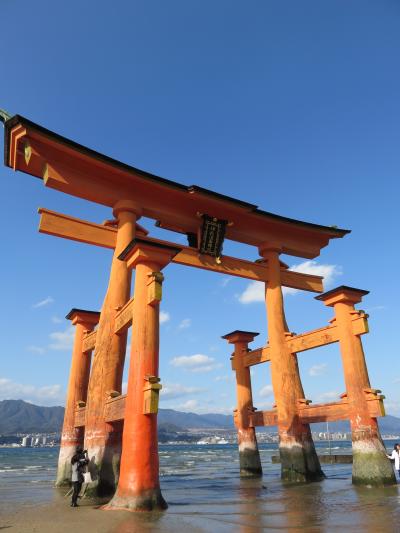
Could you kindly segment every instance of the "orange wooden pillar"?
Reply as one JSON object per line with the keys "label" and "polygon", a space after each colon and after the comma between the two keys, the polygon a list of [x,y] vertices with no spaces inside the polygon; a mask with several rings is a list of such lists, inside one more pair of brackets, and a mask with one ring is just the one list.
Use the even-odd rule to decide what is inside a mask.
{"label": "orange wooden pillar", "polygon": [[229,344],[234,344],[233,364],[236,375],[237,407],[234,418],[238,433],[238,439],[240,470],[240,477],[262,477],[262,469],[255,431],[255,427],[250,427],[250,415],[254,410],[252,395],[250,369],[243,365],[243,356],[248,352],[248,343],[253,341],[254,337],[258,335],[258,333],[240,331],[236,330],[222,337],[227,340]]}
{"label": "orange wooden pillar", "polygon": [[65,318],[70,319],[75,327],[75,334],[70,374],[65,409],[64,420],[62,432],[57,474],[56,482],[56,486],[69,485],[71,482],[71,459],[75,452],[78,445],[82,446],[84,439],[83,427],[79,428],[75,427],[75,411],[77,406],[77,402],[82,401],[86,403],[90,370],[91,353],[83,353],[83,340],[85,332],[93,330],[99,320],[100,313],[78,309],[72,309]]}
{"label": "orange wooden pillar", "polygon": [[321,480],[325,477],[322,471],[312,438],[309,424],[301,423],[298,413],[299,401],[304,398],[304,394],[299,373],[296,355],[291,353],[286,341],[287,333],[287,327],[284,313],[279,256],[280,248],[269,243],[265,243],[260,249],[260,255],[267,261],[268,271],[268,282],[266,286],[266,300],[268,327],[268,335],[271,354],[271,376],[277,410],[281,467],[281,476],[283,480],[300,482]]}
{"label": "orange wooden pillar", "polygon": [[323,301],[326,305],[334,308],[336,322],[340,336],[339,340],[349,409],[352,434],[353,462],[353,483],[367,485],[386,485],[396,483],[395,476],[380,435],[377,419],[370,415],[368,407],[368,397],[374,394],[374,390],[370,388],[370,383],[360,336],[353,333],[352,318],[359,313],[353,305],[362,301],[362,297],[369,292],[345,286],[341,286],[316,297],[316,299]]}
{"label": "orange wooden pillar", "polygon": [[179,249],[159,244],[151,244],[141,239],[135,239],[120,258],[126,259],[129,268],[136,268],[132,328],[131,355],[125,411],[120,476],[116,493],[105,509],[115,509],[144,510],[165,509],[167,505],[161,494],[159,479],[159,468],[157,422],[159,383],[159,307],[163,277],[160,270],[168,264]]}
{"label": "orange wooden pillar", "polygon": [[119,467],[122,437],[122,423],[109,424],[104,421],[104,405],[110,391],[121,391],[127,339],[127,331],[120,334],[114,334],[115,317],[117,313],[130,298],[131,284],[131,271],[127,268],[126,263],[117,258],[135,236],[135,229],[136,221],[141,212],[139,207],[133,201],[121,200],[114,207],[113,212],[118,222],[117,240],[112,262],[108,288],[101,312],[89,385],[89,391],[86,411],[85,432],[85,446],[88,450],[93,476],[95,480],[87,489],[87,495],[95,497],[113,494],[116,488],[119,472]]}

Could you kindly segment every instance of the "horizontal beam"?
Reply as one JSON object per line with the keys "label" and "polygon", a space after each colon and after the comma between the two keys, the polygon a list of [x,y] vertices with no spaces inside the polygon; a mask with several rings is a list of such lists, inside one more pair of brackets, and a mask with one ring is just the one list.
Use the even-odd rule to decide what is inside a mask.
{"label": "horizontal beam", "polygon": [[[331,325],[298,335],[289,336],[286,341],[289,346],[291,353],[297,353],[330,344],[339,341],[339,332],[334,320]],[[270,361],[271,354],[269,346],[256,349],[248,352],[243,355],[243,365],[247,367]],[[352,315],[352,326],[354,335],[361,335],[369,332],[367,316],[364,312],[360,311]],[[235,369],[233,357],[232,364],[232,368]]]}
{"label": "horizontal beam", "polygon": [[72,240],[102,247],[114,249],[116,244],[117,229],[89,222],[73,217],[54,212],[40,207],[38,211],[40,215],[39,232]]}
{"label": "horizontal beam", "polygon": [[[116,236],[116,230],[108,227],[71,217],[41,208],[39,212],[41,216],[39,228],[40,232],[85,243],[111,248],[115,248]],[[221,256],[222,263],[216,263],[215,258],[205,255],[200,255],[197,249],[157,239],[145,238],[150,242],[177,246],[182,249],[173,259],[174,263],[212,271],[218,273],[240,277],[263,282],[268,282],[268,267],[263,263],[259,263],[227,256]],[[314,292],[323,292],[323,277],[289,271],[283,266],[281,272],[281,281],[283,286]]]}
{"label": "horizontal beam", "polygon": [[106,422],[112,422],[122,420],[124,419],[125,407],[126,399],[126,395],[121,395],[114,398],[107,400],[105,405],[104,416]]}
{"label": "horizontal beam", "polygon": [[133,313],[133,306],[134,300],[132,297],[122,308],[117,314],[115,318],[114,333],[119,335],[132,325]]}
{"label": "horizontal beam", "polygon": [[91,351],[95,348],[97,334],[96,330],[85,335],[83,341],[82,345],[82,349],[83,353],[87,353]]}
{"label": "horizontal beam", "polygon": [[[298,414],[302,423],[306,424],[322,422],[332,422],[342,420],[348,420],[350,417],[349,405],[346,398],[340,401],[323,404],[307,405],[303,403],[298,406]],[[250,414],[250,427],[271,426],[277,426],[278,422],[277,409],[267,411],[256,411]],[[383,402],[384,396],[377,394],[366,394],[366,400],[369,413],[371,417],[375,418],[385,416],[385,411]]]}

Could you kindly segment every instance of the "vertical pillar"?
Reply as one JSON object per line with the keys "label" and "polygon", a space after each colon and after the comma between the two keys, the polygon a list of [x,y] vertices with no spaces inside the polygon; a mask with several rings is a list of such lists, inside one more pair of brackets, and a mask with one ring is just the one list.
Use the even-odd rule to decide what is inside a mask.
{"label": "vertical pillar", "polygon": [[386,451],[380,435],[377,420],[369,414],[367,395],[371,392],[370,383],[360,336],[353,333],[352,318],[359,313],[354,309],[354,304],[361,302],[362,296],[367,295],[367,291],[344,286],[340,286],[315,298],[322,301],[327,305],[334,308],[336,321],[339,333],[339,339],[350,418],[352,434],[353,462],[353,483],[363,485],[388,485],[396,482],[392,467],[386,455]]}
{"label": "vertical pillar", "polygon": [[254,411],[252,395],[250,369],[243,365],[243,356],[248,350],[248,343],[253,341],[254,337],[258,335],[258,333],[240,331],[237,330],[222,337],[227,340],[229,344],[234,344],[235,349],[233,356],[233,360],[236,377],[237,407],[235,422],[238,433],[240,472],[240,477],[262,477],[262,469],[255,431],[255,428],[249,426],[250,418],[250,413]]}
{"label": "vertical pillar", "polygon": [[130,268],[136,267],[135,281],[130,364],[125,412],[120,474],[117,491],[105,509],[128,509],[134,511],[146,511],[166,509],[167,505],[161,494],[159,479],[158,439],[157,432],[158,392],[161,387],[158,383],[159,357],[159,303],[161,299],[161,285],[163,278],[160,270],[169,263],[179,249],[140,239],[136,239],[120,257],[126,260]]}
{"label": "vertical pillar", "polygon": [[139,207],[133,202],[129,200],[121,200],[114,206],[113,213],[118,222],[116,245],[112,261],[108,289],[102,306],[90,379],[88,401],[86,412],[85,446],[88,450],[93,476],[95,480],[88,488],[86,494],[91,497],[110,495],[114,493],[118,479],[122,437],[119,424],[106,424],[103,416],[105,402],[109,391],[121,391],[127,339],[127,331],[120,334],[114,334],[115,317],[117,313],[130,298],[131,280],[131,271],[127,268],[126,263],[117,258],[135,236],[136,222],[141,212]]}
{"label": "vertical pillar", "polygon": [[85,332],[93,330],[99,319],[99,313],[77,309],[72,309],[65,318],[70,319],[75,327],[75,334],[70,373],[66,402],[59,457],[56,482],[56,486],[69,485],[71,481],[71,459],[75,452],[78,445],[83,445],[84,436],[82,427],[75,427],[75,412],[78,400],[86,402],[90,369],[91,353],[83,353],[83,341]]}
{"label": "vertical pillar", "polygon": [[260,255],[266,259],[268,270],[268,282],[266,288],[266,301],[268,325],[268,335],[271,354],[271,377],[277,409],[280,454],[281,462],[281,476],[283,480],[299,482],[310,481],[319,481],[325,477],[322,471],[312,438],[309,425],[301,422],[298,413],[299,400],[304,397],[298,368],[296,355],[291,353],[286,340],[287,336],[282,293],[279,255],[280,247],[266,242],[260,249]]}

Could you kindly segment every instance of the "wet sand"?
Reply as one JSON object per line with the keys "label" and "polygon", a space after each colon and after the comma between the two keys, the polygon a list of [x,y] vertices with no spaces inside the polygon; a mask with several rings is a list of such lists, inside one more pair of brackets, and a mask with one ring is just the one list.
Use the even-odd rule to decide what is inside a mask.
{"label": "wet sand", "polygon": [[[321,482],[308,484],[287,485],[280,482],[280,465],[271,463],[271,455],[277,451],[268,445],[262,445],[261,454],[264,474],[262,479],[242,480],[238,476],[239,468],[236,446],[217,446],[163,445],[160,450],[162,493],[169,505],[168,510],[162,513],[136,513],[117,511],[105,511],[88,499],[82,498],[79,508],[70,508],[70,496],[65,496],[67,489],[59,490],[53,489],[58,450],[0,450],[0,532],[21,533],[132,533],[160,532],[187,533],[210,533],[297,532],[318,533],[333,532],[392,533],[400,531],[400,487],[396,486],[381,489],[354,487],[351,483],[351,464],[325,464],[323,469],[328,478]],[[349,450],[344,443],[334,449],[339,452]]]}
{"label": "wet sand", "polygon": [[268,487],[264,480],[240,480],[224,494],[220,494],[219,498],[213,498],[213,480],[209,479],[210,490],[196,495],[196,488],[192,494],[187,486],[181,490],[163,491],[169,502],[169,509],[162,513],[137,513],[117,511],[105,511],[88,500],[81,501],[79,508],[69,508],[69,498],[65,498],[58,490],[53,490],[51,500],[42,504],[15,503],[0,507],[0,530],[22,533],[81,533],[137,533],[149,531],[169,533],[226,532],[253,533],[260,531],[278,532],[287,531],[306,531],[311,533],[330,532],[398,532],[400,528],[400,497],[398,486],[384,489],[356,488],[352,486],[350,480],[336,477],[321,482],[308,485],[285,486],[279,481],[268,481]]}

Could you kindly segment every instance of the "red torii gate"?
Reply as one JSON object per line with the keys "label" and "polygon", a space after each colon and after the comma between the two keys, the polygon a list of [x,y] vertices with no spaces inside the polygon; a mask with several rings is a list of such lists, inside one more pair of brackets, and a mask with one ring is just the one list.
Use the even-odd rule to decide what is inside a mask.
{"label": "red torii gate", "polygon": [[[276,409],[272,414],[262,413],[262,423],[278,422],[283,478],[296,481],[318,480],[323,477],[308,424],[320,416],[326,417],[326,410],[310,417],[311,410],[304,396],[294,350],[299,351],[296,340],[287,330],[283,308],[282,285],[322,293],[322,278],[289,271],[279,259],[280,253],[313,259],[331,239],[343,237],[349,231],[294,220],[259,210],[257,206],[195,186],[188,187],[147,173],[114,160],[69,140],[17,115],[5,121],[5,162],[7,166],[43,179],[45,186],[113,208],[115,220],[105,225],[95,224],[42,209],[40,231],[114,250],[108,288],[100,314],[76,309],[68,315],[77,328],[63,431],[57,483],[67,482],[69,461],[76,444],[84,441],[97,471],[97,479],[89,489],[93,495],[115,494],[108,508],[153,509],[166,507],[159,488],[157,440],[158,356],[159,305],[163,276],[160,271],[172,262],[266,282],[269,347],[260,351],[260,359],[271,360]],[[369,405],[381,405],[381,399],[373,389],[366,391],[360,389],[360,379],[353,383],[346,378],[348,401],[347,415],[352,420],[353,438],[359,458],[353,464],[354,482],[387,484],[395,481],[380,438],[375,417],[382,413],[381,406],[370,409]],[[236,419],[240,434],[240,450],[242,474],[261,475],[261,469],[253,428],[260,423],[260,415],[252,412],[251,392],[246,357],[258,357],[257,352],[247,353],[247,345],[255,334],[235,332],[224,337],[235,346],[234,364],[238,382],[238,413]],[[354,335],[351,306],[361,294],[357,289],[344,288],[341,292],[325,294],[326,304],[335,306],[339,339],[344,351],[352,355],[344,358],[346,377],[355,370],[362,373],[365,363]],[[148,237],[146,231],[136,223],[141,216],[155,219],[159,227],[188,235],[189,247]],[[226,238],[256,246],[261,256],[261,263],[223,256],[219,257],[224,233]],[[121,396],[122,374],[125,354],[127,329],[131,324],[133,329],[128,389],[127,396]],[[136,270],[134,298],[130,298],[131,269]],[[95,349],[88,384],[89,354]],[[369,383],[365,368],[362,385],[368,389]],[[365,393],[374,396],[365,408]],[[120,475],[118,466],[122,441]],[[239,391],[247,391],[244,398]]]}

